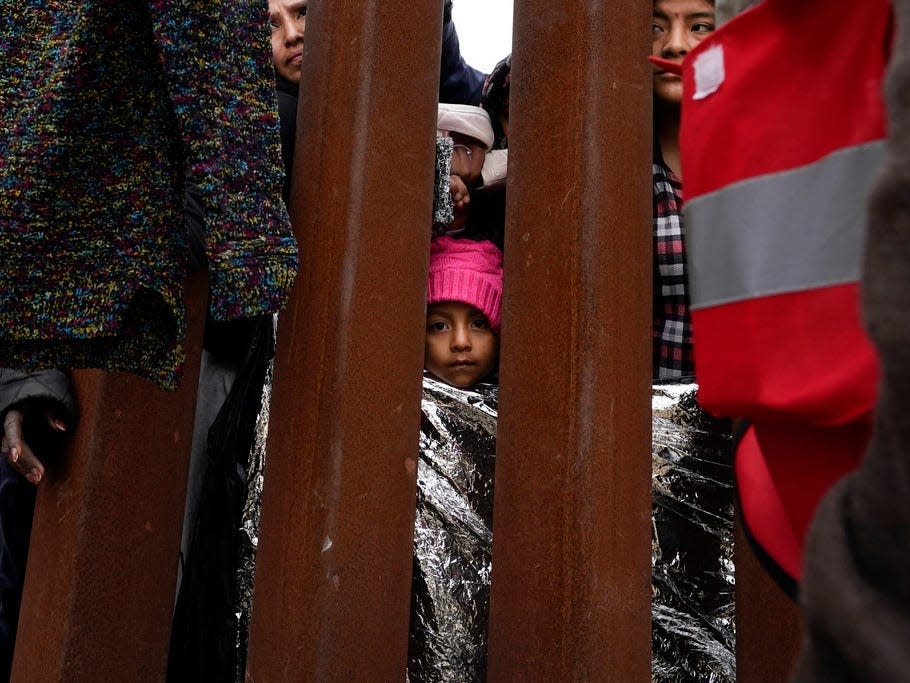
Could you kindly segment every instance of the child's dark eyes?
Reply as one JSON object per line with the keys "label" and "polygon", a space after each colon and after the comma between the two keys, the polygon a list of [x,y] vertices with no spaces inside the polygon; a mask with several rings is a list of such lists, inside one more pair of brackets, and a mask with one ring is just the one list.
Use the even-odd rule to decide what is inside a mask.
{"label": "child's dark eyes", "polygon": [[471,326],[475,328],[485,329],[489,328],[489,324],[485,318],[476,318],[471,321]]}
{"label": "child's dark eyes", "polygon": [[434,321],[428,323],[427,327],[427,331],[436,332],[442,332],[448,329],[448,325],[442,321]]}

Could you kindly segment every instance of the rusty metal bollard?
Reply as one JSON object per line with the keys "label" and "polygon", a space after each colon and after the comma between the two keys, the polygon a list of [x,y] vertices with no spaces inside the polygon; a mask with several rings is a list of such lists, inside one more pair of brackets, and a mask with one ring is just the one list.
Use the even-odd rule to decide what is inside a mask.
{"label": "rusty metal bollard", "polygon": [[207,276],[200,272],[190,278],[187,290],[187,359],[181,388],[175,392],[163,391],[132,375],[91,370],[75,371],[74,384],[82,416],[59,466],[49,467],[37,499],[12,676],[13,681],[95,681],[104,680],[163,681],[165,676],[177,567],[206,303]]}
{"label": "rusty metal bollard", "polygon": [[493,571],[488,673],[490,681],[650,681],[650,552],[651,98],[651,68],[646,60],[650,2],[568,3],[557,6],[538,0],[516,1],[510,112],[510,159],[507,213],[499,426],[493,538]]}
{"label": "rusty metal bollard", "polygon": [[288,309],[280,315],[247,670],[249,681],[402,680],[406,669],[427,262],[432,209],[435,124],[442,10],[439,0],[313,4],[309,11],[299,111],[291,214],[301,251],[301,271]]}

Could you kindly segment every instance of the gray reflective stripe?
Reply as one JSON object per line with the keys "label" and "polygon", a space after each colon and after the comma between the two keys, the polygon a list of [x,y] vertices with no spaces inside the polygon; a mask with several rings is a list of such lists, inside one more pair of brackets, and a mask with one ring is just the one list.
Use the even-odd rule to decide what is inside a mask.
{"label": "gray reflective stripe", "polygon": [[690,281],[690,302],[693,309],[768,295],[804,290],[859,280],[866,225],[866,194],[885,158],[885,142],[879,140],[837,151],[812,164],[789,171],[752,178],[696,198],[686,205],[685,214]]}

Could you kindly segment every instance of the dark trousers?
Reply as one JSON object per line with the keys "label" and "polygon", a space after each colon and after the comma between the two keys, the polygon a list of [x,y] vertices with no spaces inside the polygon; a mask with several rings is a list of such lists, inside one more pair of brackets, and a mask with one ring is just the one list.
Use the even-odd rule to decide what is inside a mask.
{"label": "dark trousers", "polygon": [[0,681],[9,679],[22,594],[27,555],[37,488],[12,469],[5,459],[0,461]]}

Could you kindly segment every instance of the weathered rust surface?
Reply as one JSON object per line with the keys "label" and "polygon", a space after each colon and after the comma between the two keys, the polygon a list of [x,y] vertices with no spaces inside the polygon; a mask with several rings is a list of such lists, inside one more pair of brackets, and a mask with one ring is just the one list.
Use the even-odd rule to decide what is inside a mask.
{"label": "weathered rust surface", "polygon": [[516,2],[513,57],[499,429],[495,502],[489,664],[490,681],[650,681],[650,579],[651,71],[647,62],[651,2],[563,3],[525,0]]}
{"label": "weathered rust surface", "polygon": [[80,408],[80,421],[60,463],[48,467],[37,500],[12,678],[18,682],[164,681],[176,577],[206,301],[206,275],[202,273],[192,276],[187,292],[188,323],[187,360],[182,387],[176,392],[165,392],[130,374],[85,370],[74,372],[74,384]]}
{"label": "weathered rust surface", "polygon": [[765,570],[755,555],[737,519],[735,539],[736,599],[736,649],[737,683],[764,683],[788,680],[798,657],[801,640],[801,616],[797,603],[790,599]]}
{"label": "weathered rust surface", "polygon": [[402,681],[406,667],[425,304],[426,267],[432,207],[435,126],[442,6],[439,0],[312,4],[309,10],[295,158],[292,216],[301,249],[301,270],[290,304],[279,320],[247,677],[251,681]]}

